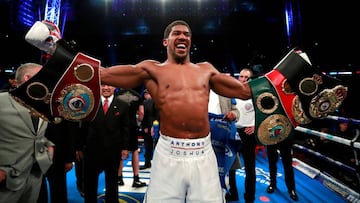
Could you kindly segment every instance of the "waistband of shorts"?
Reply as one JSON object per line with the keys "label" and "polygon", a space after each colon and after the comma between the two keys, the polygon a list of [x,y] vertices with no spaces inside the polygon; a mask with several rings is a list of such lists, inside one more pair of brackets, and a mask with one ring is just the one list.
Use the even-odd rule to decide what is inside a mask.
{"label": "waistband of shorts", "polygon": [[213,149],[211,143],[211,139],[210,132],[206,137],[194,139],[186,139],[176,138],[170,137],[160,133],[160,136],[156,147],[157,147],[158,152],[164,154],[171,156],[178,157],[196,157],[203,156],[213,151]]}

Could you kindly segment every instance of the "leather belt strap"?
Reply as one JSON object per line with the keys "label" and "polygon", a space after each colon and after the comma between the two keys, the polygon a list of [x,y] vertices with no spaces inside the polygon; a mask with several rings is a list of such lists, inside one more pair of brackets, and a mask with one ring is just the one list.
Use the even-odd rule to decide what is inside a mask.
{"label": "leather belt strap", "polygon": [[51,111],[53,116],[65,118],[67,120],[92,120],[95,116],[100,105],[100,80],[99,71],[100,61],[91,57],[85,55],[81,53],[78,53],[73,60],[73,61],[59,80],[55,87],[50,101]]}
{"label": "leather belt strap", "polygon": [[258,78],[250,81],[249,84],[251,88],[252,93],[255,112],[255,127],[256,137],[259,142],[265,145],[271,145],[276,144],[284,140],[292,133],[293,127],[283,108],[278,95],[276,91],[272,85],[266,77],[262,76]]}
{"label": "leather belt strap", "polygon": [[14,90],[9,92],[13,98],[26,107],[34,114],[47,121],[54,122],[61,122],[62,118],[69,120],[93,120],[100,103],[100,86],[99,71],[100,61],[81,53],[77,53],[66,41],[58,40],[55,53],[47,62],[41,70],[27,81]]}
{"label": "leather belt strap", "polygon": [[[301,108],[301,103],[298,104],[300,105],[296,105],[295,100],[297,98],[295,93],[292,89],[288,83],[286,78],[276,69],[275,69],[264,75],[271,83],[279,98],[280,103],[289,119],[294,127],[298,126],[300,124],[305,124],[311,122],[311,120],[307,119],[306,115],[304,115],[304,113]],[[297,111],[293,108],[300,109]],[[298,115],[294,116],[294,114],[295,113]],[[299,118],[304,118],[302,119],[297,119]]]}
{"label": "leather belt strap", "polygon": [[278,70],[287,80],[287,81],[298,97],[305,114],[304,118],[307,117],[311,119],[316,118],[321,118],[325,117],[329,114],[334,112],[337,107],[339,107],[347,95],[347,88],[341,85],[341,81],[335,78],[330,77],[324,74],[310,64],[310,62],[305,60],[304,56],[302,56],[303,52],[293,49],[276,65],[274,69]]}

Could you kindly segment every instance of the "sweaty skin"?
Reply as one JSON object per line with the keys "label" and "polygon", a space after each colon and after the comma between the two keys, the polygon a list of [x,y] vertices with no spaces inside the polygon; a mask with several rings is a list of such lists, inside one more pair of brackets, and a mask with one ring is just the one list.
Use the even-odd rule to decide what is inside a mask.
{"label": "sweaty skin", "polygon": [[168,37],[163,39],[163,45],[167,50],[167,60],[162,63],[152,60],[145,60],[133,65],[118,65],[107,68],[101,68],[100,77],[103,84],[124,88],[133,88],[143,84],[152,96],[160,114],[160,131],[165,135],[176,138],[189,139],[201,138],[207,136],[210,130],[208,115],[209,90],[213,89],[216,93],[230,98],[249,99],[251,96],[250,86],[246,83],[242,83],[231,76],[219,72],[214,66],[207,62],[199,63],[195,64],[190,62],[189,52],[191,45],[191,31],[187,26],[178,24],[172,27]]}

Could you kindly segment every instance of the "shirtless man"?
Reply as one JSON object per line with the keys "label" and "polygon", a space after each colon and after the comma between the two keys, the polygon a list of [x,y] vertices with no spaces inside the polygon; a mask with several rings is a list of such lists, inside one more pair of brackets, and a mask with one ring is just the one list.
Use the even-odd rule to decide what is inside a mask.
{"label": "shirtless man", "polygon": [[154,155],[150,180],[144,202],[188,202],[212,202],[216,203],[225,202],[219,180],[216,157],[211,146],[209,131],[208,106],[210,89],[221,95],[232,98],[249,99],[251,95],[249,86],[240,82],[233,77],[220,73],[214,66],[207,62],[194,64],[190,62],[191,32],[189,25],[185,21],[177,20],[168,25],[164,32],[163,46],[166,47],[168,59],[162,63],[152,60],[145,60],[135,65],[119,65],[101,69],[100,76],[102,83],[125,88],[132,88],[144,84],[154,100],[160,114],[160,137]]}
{"label": "shirtless man", "polygon": [[[225,201],[219,179],[217,161],[210,140],[210,128],[208,114],[208,106],[210,89],[220,95],[231,98],[251,99],[250,85],[242,83],[234,78],[220,72],[211,64],[207,62],[194,64],[190,62],[190,53],[192,33],[188,24],[180,19],[168,24],[164,32],[163,45],[167,50],[167,60],[162,63],[152,60],[145,60],[133,65],[118,65],[107,68],[101,68],[100,73],[101,83],[122,88],[133,88],[144,84],[151,95],[159,111],[160,119],[160,137],[154,152],[150,181],[144,201],[148,203],[173,202],[221,203]],[[32,29],[27,33],[27,41],[46,52],[53,53],[55,47],[50,45],[46,41],[38,39],[43,35],[38,34],[39,29]],[[37,23],[46,31],[44,36],[50,32],[43,24]],[[56,42],[57,36],[51,38]],[[53,31],[58,29],[49,29]]]}

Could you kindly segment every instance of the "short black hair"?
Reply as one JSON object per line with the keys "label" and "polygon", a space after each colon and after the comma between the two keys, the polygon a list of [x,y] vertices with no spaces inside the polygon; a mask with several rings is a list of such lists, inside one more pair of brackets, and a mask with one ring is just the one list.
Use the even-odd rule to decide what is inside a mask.
{"label": "short black hair", "polygon": [[164,33],[163,39],[164,39],[168,38],[172,28],[177,25],[183,25],[187,27],[189,30],[191,35],[191,30],[189,24],[183,20],[176,20],[172,22],[165,28]]}

